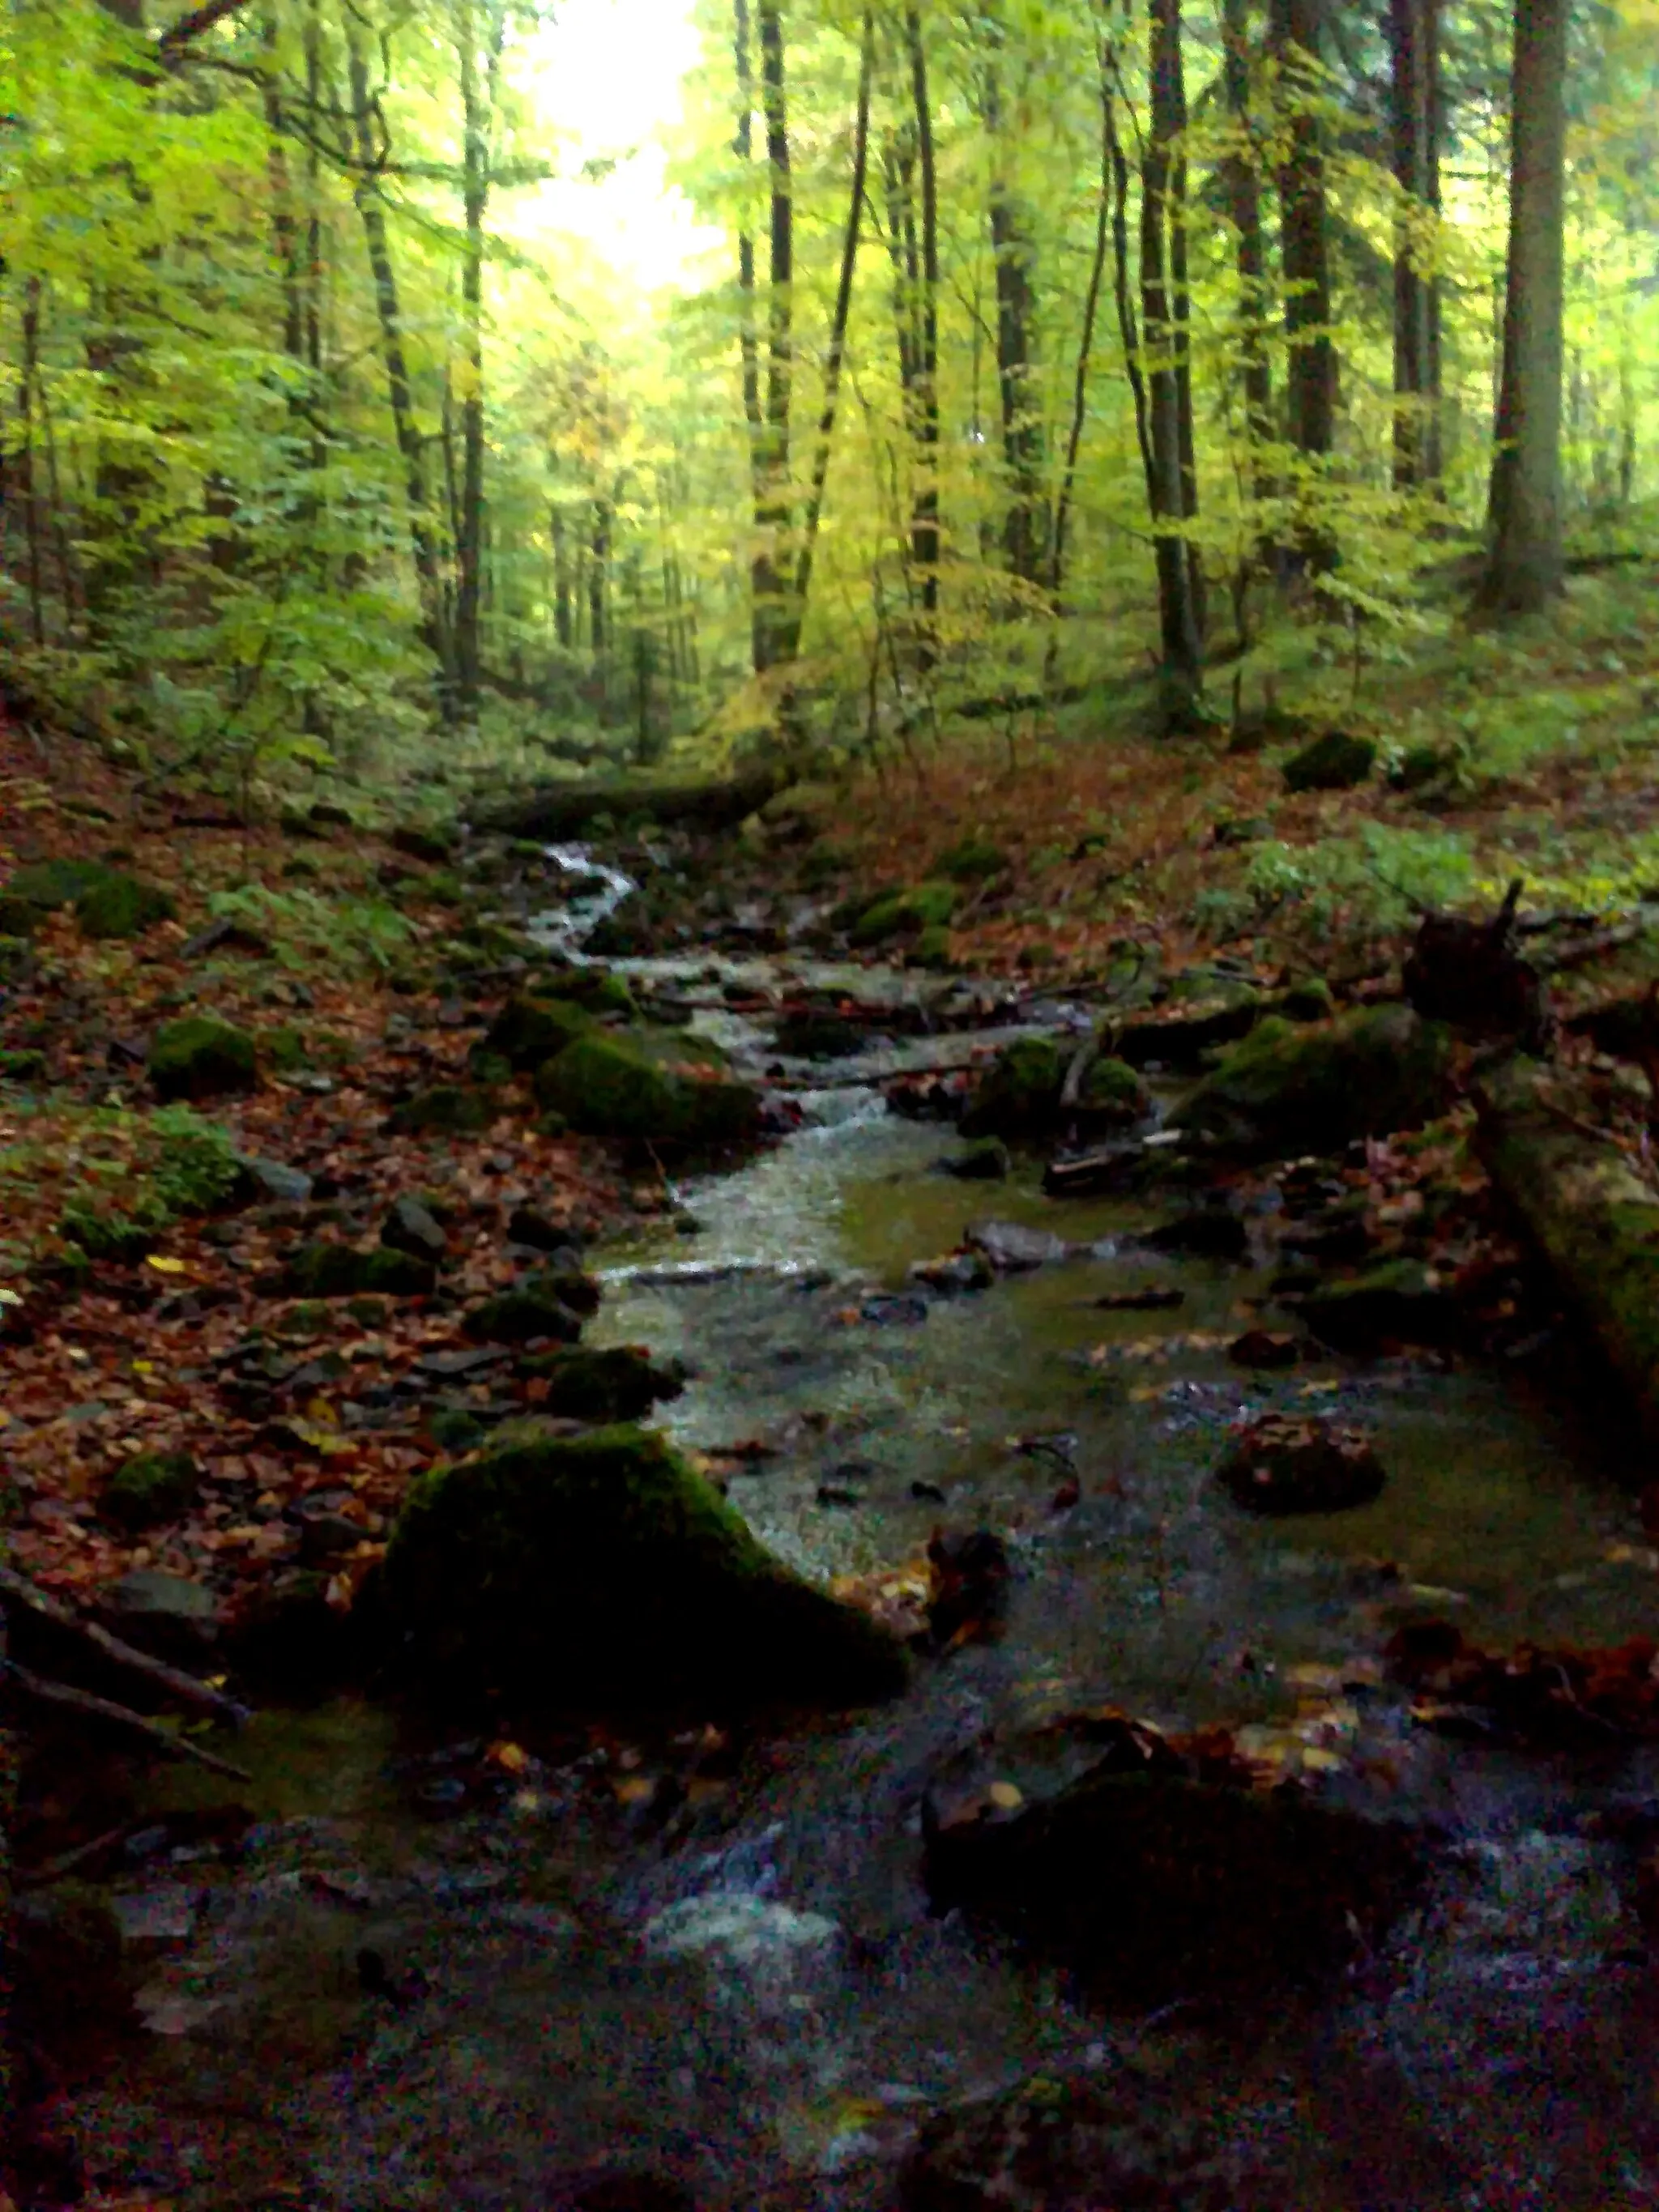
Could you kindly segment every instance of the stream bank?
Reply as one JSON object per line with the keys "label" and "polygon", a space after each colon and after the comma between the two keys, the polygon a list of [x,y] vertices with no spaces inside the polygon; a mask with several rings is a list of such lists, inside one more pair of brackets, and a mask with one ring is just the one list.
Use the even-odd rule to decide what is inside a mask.
{"label": "stream bank", "polygon": [[[693,1374],[658,1417],[781,1557],[819,1578],[891,1584],[891,1604],[915,1601],[934,1529],[1000,1531],[1011,1567],[1002,1637],[921,1661],[906,1697],[842,1725],[623,1736],[420,1741],[383,1709],[348,1700],[258,1717],[239,1747],[257,1777],[229,1843],[207,1822],[219,1784],[179,1776],[149,1784],[149,1837],[122,1842],[113,1887],[140,2019],[76,2098],[94,2178],[187,2207],[266,2203],[354,2209],[595,2203],[601,2169],[647,2171],[697,2205],[859,2211],[975,2202],[1033,2111],[1005,2093],[1034,2076],[1073,2083],[1066,2136],[1099,2181],[1133,2111],[1148,2203],[1600,2207],[1647,2201],[1656,2145],[1638,2085],[1652,2039],[1637,1859],[1651,1831],[1654,1775],[1643,1749],[1549,1754],[1423,1727],[1377,1661],[1398,1631],[1450,1618],[1474,1644],[1610,1644],[1650,1625],[1652,1576],[1619,1456],[1527,1390],[1528,1332],[1494,1361],[1443,1347],[1348,1358],[1310,1340],[1300,1308],[1279,1303],[1287,1230],[1340,1231],[1345,1164],[1303,1185],[1265,1176],[1218,1209],[1165,1189],[1055,1200],[1030,1156],[983,1188],[938,1171],[952,1132],[888,1112],[879,1084],[938,1045],[902,1042],[796,1071],[799,1127],[734,1173],[676,1180],[662,1214],[592,1253],[605,1292],[589,1342],[647,1344]],[[943,1777],[982,1775],[1029,1799],[1053,1784],[1036,1746],[1045,1723],[1110,1705],[1172,1732],[1225,1725],[1259,1761],[1357,1808],[1435,1825],[1443,1838],[1427,1893],[1318,1998],[1269,1994],[1243,2039],[1186,1990],[1126,2015],[963,1912],[934,1913],[922,1877],[924,1801]],[[1316,1520],[1260,1520],[1218,1492],[1213,1469],[1241,1419],[1312,1409],[1370,1435],[1388,1478],[1374,1503]],[[679,1000],[742,1069],[778,1064],[739,1002],[773,971],[707,957],[630,971]],[[957,1247],[973,1221],[982,1249],[1018,1251],[1021,1228],[1066,1249],[963,1296],[917,1288],[908,1271]],[[1245,1368],[1234,1349],[1252,1333],[1289,1342],[1293,1364]],[[1237,1233],[1203,1239],[1144,1237],[1222,1213]],[[1179,1306],[1113,1306],[1154,1290]]]}

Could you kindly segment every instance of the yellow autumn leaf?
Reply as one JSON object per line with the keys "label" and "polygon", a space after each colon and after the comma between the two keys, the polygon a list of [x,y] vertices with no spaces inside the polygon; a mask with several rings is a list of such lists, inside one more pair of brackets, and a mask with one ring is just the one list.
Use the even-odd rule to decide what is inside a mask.
{"label": "yellow autumn leaf", "polygon": [[183,1274],[188,1272],[185,1262],[175,1257],[155,1254],[152,1254],[146,1256],[145,1265],[156,1272],[167,1274]]}
{"label": "yellow autumn leaf", "polygon": [[1023,1794],[1016,1784],[1005,1780],[996,1780],[989,1785],[988,1795],[990,1803],[1000,1811],[1012,1811],[1018,1809],[1024,1802]]}
{"label": "yellow autumn leaf", "polygon": [[515,1774],[523,1772],[529,1765],[529,1753],[515,1742],[502,1741],[489,1745],[485,1755],[488,1761],[506,1772]]}
{"label": "yellow autumn leaf", "polygon": [[324,1398],[318,1396],[307,1402],[304,1410],[308,1421],[325,1428],[337,1429],[339,1425],[339,1418],[334,1407]]}

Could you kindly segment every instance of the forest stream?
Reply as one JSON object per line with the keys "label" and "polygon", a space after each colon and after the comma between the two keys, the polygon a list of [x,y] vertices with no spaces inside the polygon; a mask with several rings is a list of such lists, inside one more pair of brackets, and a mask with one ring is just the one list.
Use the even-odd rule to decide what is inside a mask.
{"label": "forest stream", "polygon": [[[1642,1753],[1576,1760],[1427,1731],[1369,1659],[1402,1621],[1449,1616],[1478,1644],[1613,1642],[1650,1625],[1652,1573],[1612,1449],[1527,1388],[1526,1361],[1310,1358],[1284,1374],[1242,1373],[1224,1349],[1243,1326],[1272,1319],[1267,1218],[1239,1261],[1162,1255],[1136,1246],[1167,1201],[1046,1197],[1032,1161],[992,1185],[940,1173],[953,1133],[887,1112],[878,1079],[927,1054],[915,1041],[806,1069],[798,1129],[734,1171],[684,1182],[677,1211],[595,1251],[605,1299],[589,1340],[681,1358],[693,1379],[659,1417],[679,1443],[730,1466],[729,1498],[781,1557],[817,1577],[904,1576],[938,1528],[1004,1531],[1012,1572],[1004,1634],[919,1661],[902,1698],[845,1720],[744,1741],[720,1779],[653,1802],[651,1750],[597,1744],[569,1764],[404,1734],[391,1711],[355,1700],[259,1714],[240,1740],[259,1820],[234,1861],[132,1841],[118,1906],[131,1940],[155,1954],[137,2006],[147,2030],[113,2046],[78,2111],[89,2166],[190,2205],[536,2208],[591,2202],[880,2212],[925,2115],[1037,2074],[1069,2079],[1134,2063],[1272,2172],[1252,2205],[1584,2209],[1659,2202],[1658,2017],[1639,1957],[1626,1831],[1659,1785]],[[1338,1986],[1243,2029],[1182,1996],[1133,2015],[1098,2010],[1067,1975],[929,1901],[921,1877],[923,1787],[951,1761],[1064,1713],[1106,1705],[1172,1729],[1227,1723],[1330,1796],[1436,1823],[1442,1839],[1426,1892]],[[1264,1520],[1238,1510],[1212,1479],[1229,1427],[1245,1409],[1309,1409],[1364,1423],[1389,1474],[1375,1504],[1315,1518]],[[1023,1224],[1064,1239],[1070,1253],[967,1296],[919,1295],[908,1267],[953,1248],[974,1218]],[[775,961],[620,963],[689,999],[741,1072],[776,1061],[725,987],[768,978]],[[170,1768],[147,1784],[156,1813],[222,1797],[212,1776]],[[638,1773],[611,1817],[592,1811],[592,1770],[618,1758]],[[582,2197],[581,2176],[612,2170],[657,2176],[662,2193]],[[1155,1285],[1182,1298],[1162,1311],[1103,1310],[1100,1298]],[[860,994],[905,996],[911,980],[862,969]],[[353,1962],[366,1950],[386,1966],[380,1989]]]}

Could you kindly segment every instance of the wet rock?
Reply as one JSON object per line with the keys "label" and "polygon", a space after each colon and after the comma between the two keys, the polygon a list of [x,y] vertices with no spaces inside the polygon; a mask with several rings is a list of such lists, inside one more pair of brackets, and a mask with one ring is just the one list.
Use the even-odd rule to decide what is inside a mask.
{"label": "wet rock", "polygon": [[547,1255],[547,1267],[532,1280],[532,1286],[554,1292],[574,1313],[588,1317],[598,1311],[602,1299],[602,1287],[598,1279],[583,1269],[580,1253],[568,1243]]}
{"label": "wet rock", "polygon": [[445,1085],[422,1091],[396,1108],[387,1121],[388,1130],[398,1134],[479,1134],[489,1129],[497,1113],[496,1101],[489,1091],[462,1085]]}
{"label": "wet rock", "polygon": [[1450,1036],[1445,1028],[1423,1022],[1406,1006],[1362,1008],[1328,1024],[1298,1027],[1277,1016],[1266,1018],[1196,1089],[1180,1112],[1180,1125],[1247,1158],[1271,1158],[1339,1150],[1354,1139],[1418,1127],[1444,1109],[1449,1101]]}
{"label": "wet rock", "polygon": [[582,1241],[578,1232],[568,1224],[555,1222],[530,1206],[519,1206],[509,1217],[507,1231],[510,1240],[530,1249],[551,1254],[568,1249],[580,1251]]}
{"label": "wet rock", "polygon": [[1164,1067],[1183,1070],[1198,1068],[1209,1051],[1249,1036],[1262,1012],[1262,994],[1253,986],[1238,980],[1214,980],[1205,994],[1170,1008],[1131,1018],[1115,1030],[1115,1054],[1133,1068]]}
{"label": "wet rock", "polygon": [[219,1606],[212,1592],[201,1583],[155,1568],[132,1570],[105,1589],[96,1610],[106,1626],[142,1650],[185,1666],[199,1665],[217,1641],[221,1626]]}
{"label": "wet rock", "polygon": [[1326,1976],[1376,1936],[1409,1893],[1421,1868],[1420,1841],[1407,1830],[1319,1804],[1293,1787],[1266,1791],[1193,1777],[1167,1744],[1151,1759],[1116,1749],[1051,1797],[1006,1817],[983,1813],[945,1826],[925,1807],[925,1879],[936,1911],[958,1905],[995,1920],[1073,1967],[1097,1992],[1115,2002],[1158,2004],[1173,1997],[1224,1996],[1249,2003],[1286,1984]]}
{"label": "wet rock", "polygon": [[1286,788],[1291,793],[1350,788],[1369,779],[1376,762],[1378,749],[1373,741],[1338,731],[1326,731],[1285,763],[1282,771]]}
{"label": "wet rock", "polygon": [[1455,1298],[1421,1262],[1405,1258],[1378,1267],[1346,1280],[1325,1283],[1301,1301],[1297,1310],[1314,1335],[1337,1350],[1354,1353],[1373,1352],[1388,1341],[1440,1346],[1453,1342],[1461,1333],[1462,1317]]}
{"label": "wet rock", "polygon": [[634,1346],[564,1350],[524,1362],[526,1371],[545,1378],[550,1388],[542,1406],[549,1416],[592,1421],[635,1421],[647,1414],[655,1403],[682,1395],[685,1378],[678,1368],[658,1367],[645,1352]]}
{"label": "wet rock", "polygon": [[1012,1171],[1012,1161],[1008,1147],[1001,1139],[994,1138],[978,1144],[953,1157],[942,1158],[936,1163],[939,1170],[963,1180],[1004,1181]]}
{"label": "wet rock", "polygon": [[125,1462],[106,1483],[99,1501],[100,1517],[130,1534],[179,1518],[198,1494],[204,1476],[200,1466],[189,1453],[143,1452]]}
{"label": "wet rock", "polygon": [[788,1016],[778,1023],[773,1032],[774,1048],[784,1056],[815,1060],[848,1056],[862,1050],[867,1039],[864,1026],[833,1012],[805,1012]]}
{"label": "wet rock", "polygon": [[996,1269],[982,1252],[954,1253],[939,1258],[913,1263],[907,1271],[907,1278],[945,1295],[967,1294],[988,1289],[996,1281]]}
{"label": "wet rock", "polygon": [[571,1438],[523,1423],[478,1457],[417,1477],[393,1531],[384,1568],[389,1617],[406,1637],[418,1674],[450,1686],[505,1686],[520,1699],[580,1707],[643,1702],[671,1708],[706,1700],[854,1705],[901,1688],[905,1673],[901,1649],[866,1618],[799,1577],[764,1549],[744,1522],[660,1435],[618,1425]]}
{"label": "wet rock", "polygon": [[236,1164],[251,1192],[282,1204],[306,1204],[313,1194],[313,1178],[304,1171],[278,1162],[246,1155],[237,1155]]}
{"label": "wet rock", "polygon": [[1018,1223],[991,1220],[970,1223],[964,1232],[964,1243],[970,1251],[981,1252],[999,1273],[1025,1272],[1067,1257],[1073,1249],[1066,1241],[1052,1232]]}
{"label": "wet rock", "polygon": [[921,1297],[901,1294],[882,1294],[865,1299],[859,1309],[860,1319],[877,1327],[904,1327],[919,1325],[927,1320],[929,1310],[927,1301]]}
{"label": "wet rock", "polygon": [[514,1072],[529,1072],[552,1058],[594,1026],[595,1018],[588,1010],[565,999],[525,994],[510,1000],[499,1013],[483,1038],[481,1051],[504,1060]]}
{"label": "wet rock", "polygon": [[1103,2208],[1135,2207],[1138,2212],[1235,2212],[1243,2170],[1218,2140],[1213,2120],[1175,2084],[1119,2061],[1109,2071],[1068,2078],[1042,2074],[1008,2089],[945,2109],[927,2120],[898,2178],[900,2212],[1103,2212]]}
{"label": "wet rock", "polygon": [[416,1199],[405,1196],[396,1200],[380,1231],[381,1246],[391,1251],[405,1255],[432,1266],[441,1266],[446,1255],[447,1242],[443,1228],[425,1205]]}
{"label": "wet rock", "polygon": [[630,1041],[598,1033],[580,1037],[537,1071],[535,1093],[541,1107],[561,1113],[576,1133],[624,1139],[715,1145],[742,1142],[757,1134],[760,1121],[760,1097],[750,1086],[734,1081],[689,1076],[654,1063]]}
{"label": "wet rock", "polygon": [[1097,1058],[1089,1067],[1082,1083],[1075,1110],[1079,1121],[1093,1126],[1121,1127],[1142,1119],[1151,1109],[1151,1096],[1138,1073],[1123,1060],[1111,1055]]}
{"label": "wet rock", "polygon": [[1144,1144],[1134,1139],[1095,1146],[1084,1152],[1062,1154],[1050,1160],[1045,1168],[1042,1186],[1046,1195],[1081,1196],[1131,1188],[1140,1178],[1153,1157]]}
{"label": "wet rock", "polygon": [[1253,1511],[1271,1515],[1340,1511],[1371,1503],[1385,1485],[1383,1469],[1368,1438],[1359,1431],[1316,1418],[1270,1414],[1254,1422],[1240,1434],[1218,1468],[1217,1478],[1238,1504]]}
{"label": "wet rock", "polygon": [[256,1042],[248,1034],[210,1016],[192,1016],[162,1025],[151,1042],[147,1066],[153,1087],[162,1100],[200,1100],[254,1090],[257,1081]]}
{"label": "wet rock", "polygon": [[1241,1218],[1224,1206],[1206,1206],[1179,1216],[1145,1234],[1138,1241],[1145,1249],[1163,1253],[1242,1262],[1249,1255],[1248,1227]]}
{"label": "wet rock", "polygon": [[75,900],[75,916],[83,935],[98,939],[129,939],[140,935],[157,922],[173,919],[176,910],[171,896],[160,887],[120,871],[107,871],[88,884]]}
{"label": "wet rock", "polygon": [[386,1249],[363,1250],[343,1244],[319,1242],[302,1246],[290,1259],[284,1279],[284,1295],[308,1298],[331,1298],[364,1296],[403,1297],[428,1295],[435,1286],[435,1272],[431,1263],[405,1251]]}
{"label": "wet rock", "polygon": [[927,882],[913,887],[884,893],[866,906],[848,931],[854,945],[868,947],[900,935],[917,933],[949,924],[957,902],[957,889],[951,882]]}
{"label": "wet rock", "polygon": [[959,1125],[964,1137],[1028,1138],[1048,1127],[1056,1113],[1066,1070],[1067,1054],[1060,1042],[1048,1036],[1018,1039],[1003,1048],[981,1078]]}
{"label": "wet rock", "polygon": [[466,1335],[481,1343],[523,1344],[543,1339],[574,1346],[580,1334],[581,1321],[561,1293],[558,1279],[544,1276],[527,1285],[491,1297],[467,1311],[462,1324]]}

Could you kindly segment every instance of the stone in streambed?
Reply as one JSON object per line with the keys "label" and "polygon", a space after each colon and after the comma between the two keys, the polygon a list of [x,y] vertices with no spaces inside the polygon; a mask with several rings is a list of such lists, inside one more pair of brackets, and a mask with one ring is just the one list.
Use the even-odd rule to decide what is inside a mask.
{"label": "stone in streambed", "polygon": [[1152,1098],[1139,1074],[1125,1060],[1114,1055],[1097,1058],[1085,1073],[1075,1111],[1079,1121],[1102,1127],[1123,1127],[1144,1118],[1151,1110]]}
{"label": "stone in streambed", "polygon": [[516,1288],[489,1297],[469,1310],[462,1324],[468,1337],[480,1343],[521,1344],[542,1338],[574,1345],[580,1337],[581,1320],[566,1291],[564,1279],[556,1273],[544,1273]]}
{"label": "stone in streambed", "polygon": [[221,1625],[218,1604],[211,1591],[199,1583],[157,1569],[136,1569],[120,1578],[104,1591],[96,1610],[104,1626],[148,1653],[186,1666],[199,1666],[217,1639]]}
{"label": "stone in streambed", "polygon": [[106,1481],[98,1503],[100,1518],[128,1533],[136,1533],[179,1518],[198,1494],[203,1478],[201,1468],[189,1453],[143,1452],[125,1462]]}
{"label": "stone in streambed", "polygon": [[1449,1099],[1451,1039],[1443,1025],[1423,1022],[1405,1006],[1359,1009],[1331,1022],[1300,1027],[1276,1016],[1265,1018],[1197,1087],[1178,1115],[1181,1128],[1207,1137],[1224,1149],[1248,1158],[1289,1158],[1310,1152],[1338,1152],[1355,1139],[1419,1127],[1445,1109]]}
{"label": "stone in streambed", "polygon": [[536,1071],[535,1089],[538,1104],[562,1115],[571,1130],[580,1134],[702,1145],[743,1142],[757,1133],[760,1121],[760,1097],[751,1087],[738,1082],[687,1075],[654,1063],[631,1042],[597,1032],[579,1038]]}
{"label": "stone in streambed", "polygon": [[815,1060],[845,1057],[863,1050],[867,1036],[862,1025],[833,1012],[808,1012],[787,1016],[775,1025],[772,1040],[775,1049],[784,1056]]}
{"label": "stone in streambed", "polygon": [[404,1196],[395,1201],[380,1231],[380,1244],[392,1252],[401,1253],[434,1266],[441,1265],[447,1252],[447,1238],[443,1228],[427,1206],[415,1198]]}
{"label": "stone in streambed", "polygon": [[579,1233],[568,1224],[556,1222],[529,1206],[518,1206],[509,1217],[507,1231],[510,1241],[532,1249],[551,1254],[568,1249],[580,1253],[582,1240]]}
{"label": "stone in streambed", "polygon": [[1025,1272],[1070,1256],[1073,1248],[1066,1240],[1049,1231],[1017,1223],[993,1220],[969,1224],[963,1240],[969,1251],[981,1254],[998,1273]]}
{"label": "stone in streambed", "polygon": [[599,1348],[570,1348],[524,1360],[524,1371],[545,1378],[549,1387],[543,1410],[550,1417],[601,1422],[635,1421],[647,1414],[655,1403],[681,1395],[685,1378],[677,1364],[668,1368],[655,1366],[645,1352],[630,1346]]}
{"label": "stone in streambed", "polygon": [[193,1101],[254,1090],[258,1079],[256,1048],[253,1037],[215,1017],[198,1015],[165,1024],[155,1035],[148,1057],[148,1070],[153,1087],[161,1099]]}
{"label": "stone in streambed", "polygon": [[1386,1342],[1443,1346],[1456,1340],[1462,1327],[1457,1302],[1422,1263],[1404,1258],[1376,1267],[1346,1280],[1323,1283],[1298,1303],[1298,1314],[1316,1338],[1340,1351],[1358,1354],[1373,1352]]}
{"label": "stone in streambed", "polygon": [[1067,1051],[1059,1040],[1047,1036],[1017,1039],[1002,1049],[981,1078],[959,1125],[963,1138],[1018,1138],[1038,1133],[1053,1122],[1067,1068]]}
{"label": "stone in streambed", "polygon": [[456,1691],[499,1686],[518,1703],[574,1710],[617,1703],[703,1710],[705,1701],[854,1705],[895,1693],[907,1674],[901,1648],[864,1615],[831,1598],[775,1560],[712,1486],[659,1435],[618,1425],[571,1438],[525,1423],[504,1432],[477,1458],[432,1469],[415,1481],[391,1537],[383,1577],[387,1613],[420,1675]]}
{"label": "stone in streambed", "polygon": [[1237,1437],[1217,1470],[1217,1479],[1237,1504],[1249,1510],[1269,1516],[1348,1510],[1371,1503],[1384,1488],[1384,1473],[1372,1445],[1362,1432],[1316,1418],[1270,1414],[1252,1422]]}
{"label": "stone in streambed", "polygon": [[505,1060],[513,1071],[522,1073],[535,1069],[596,1025],[593,1013],[568,1000],[525,994],[509,1000],[495,1018],[480,1047],[480,1053]]}
{"label": "stone in streambed", "polygon": [[992,1139],[975,1145],[959,1155],[940,1158],[936,1164],[939,1171],[963,1180],[1005,1180],[1012,1171],[1012,1161],[1007,1145],[999,1139]]}
{"label": "stone in streambed", "polygon": [[884,893],[866,905],[849,931],[853,945],[868,947],[899,935],[917,933],[949,925],[957,902],[957,887],[950,882],[926,882],[913,887]]}
{"label": "stone in streambed", "polygon": [[435,1287],[435,1272],[431,1261],[401,1250],[385,1248],[363,1251],[344,1244],[318,1242],[301,1247],[290,1259],[285,1276],[284,1296],[308,1298],[420,1296],[428,1294]]}

